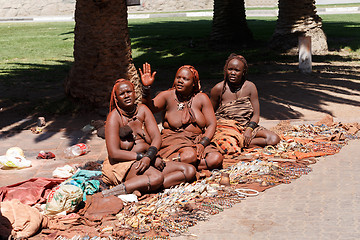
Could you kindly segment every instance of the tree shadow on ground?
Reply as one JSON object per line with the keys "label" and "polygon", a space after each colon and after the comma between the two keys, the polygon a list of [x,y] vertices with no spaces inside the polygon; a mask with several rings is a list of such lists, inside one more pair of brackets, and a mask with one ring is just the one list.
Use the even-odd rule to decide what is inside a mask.
{"label": "tree shadow on ground", "polygon": [[[86,133],[73,135],[73,133],[81,129],[84,125],[89,124],[92,119],[97,120],[99,116],[87,111],[88,110],[71,99],[67,98],[64,93],[63,82],[71,66],[71,62],[65,61],[60,61],[55,64],[47,64],[15,63],[16,68],[0,78],[0,101],[1,105],[0,118],[0,139],[4,139],[15,135],[25,129],[35,128],[37,125],[37,118],[41,116],[45,118],[47,125],[43,130],[47,134],[39,134],[35,141],[40,142],[52,137],[56,132],[63,131],[65,137],[69,139],[68,144],[72,145],[80,142],[84,142],[92,136]],[[77,106],[83,108],[77,112]]]}
{"label": "tree shadow on ground", "polygon": [[[244,46],[213,50],[208,41],[208,37],[211,30],[211,20],[197,20],[189,22],[176,21],[141,24],[130,24],[129,28],[132,41],[132,48],[137,50],[137,55],[134,55],[134,63],[138,69],[146,61],[152,64],[153,70],[157,71],[154,92],[164,90],[171,87],[178,67],[185,64],[194,65],[199,72],[203,91],[208,93],[212,86],[223,79],[223,66],[227,57],[232,51],[243,55],[247,58],[250,67],[249,80],[254,81],[258,88],[261,107],[261,117],[268,119],[297,119],[305,117],[300,109],[326,113],[333,115],[334,113],[328,109],[328,105],[337,104],[348,106],[360,107],[359,93],[360,76],[358,63],[354,62],[347,54],[331,54],[323,56],[314,56],[313,72],[310,76],[299,73],[297,67],[297,56],[281,55],[266,48],[266,36],[254,37],[258,39],[253,46]],[[106,114],[101,115],[81,105],[81,110],[76,110],[79,103],[67,98],[64,93],[63,82],[70,69],[71,62],[64,61],[52,64],[13,63],[18,66],[0,77],[0,130],[0,139],[12,136],[24,129],[28,129],[36,125],[37,116],[44,116],[49,124],[46,128],[50,133],[43,136],[39,135],[36,141],[43,141],[52,136],[51,132],[64,131],[65,136],[70,139],[69,146],[79,141],[79,137],[74,138],[71,133],[75,130],[79,130],[91,120],[104,119]],[[275,28],[275,21],[260,21],[250,20],[249,26],[266,26]],[[337,43],[331,47],[340,49],[347,41],[346,37],[332,41],[332,36],[328,36],[328,40]],[[359,49],[359,43],[352,45],[353,49]],[[85,134],[81,140],[86,140],[89,136]],[[338,28],[342,23],[335,23]]]}
{"label": "tree shadow on ground", "polygon": [[[267,119],[296,119],[303,118],[304,114],[298,110],[294,110],[294,108],[308,110],[331,115],[332,116],[339,115],[339,112],[334,112],[334,110],[330,110],[329,105],[339,104],[345,108],[348,106],[360,107],[360,71],[353,72],[354,67],[347,66],[327,65],[323,64],[314,67],[314,72],[310,75],[299,73],[294,65],[294,71],[286,73],[275,73],[271,74],[254,76],[254,81],[258,87],[261,109],[261,116]],[[354,112],[353,117],[357,116]],[[330,71],[335,73],[324,72]]]}

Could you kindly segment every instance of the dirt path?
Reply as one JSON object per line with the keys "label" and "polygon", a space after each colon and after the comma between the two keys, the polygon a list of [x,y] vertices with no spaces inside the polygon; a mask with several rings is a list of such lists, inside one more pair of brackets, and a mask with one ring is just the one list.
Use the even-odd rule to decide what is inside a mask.
{"label": "dirt path", "polygon": [[326,113],[341,121],[352,121],[360,118],[360,61],[347,61],[343,62],[337,61],[332,62],[316,63],[313,64],[313,73],[309,75],[302,74],[297,71],[297,65],[287,65],[279,63],[277,67],[272,67],[273,71],[269,70],[269,74],[253,75],[252,79],[256,84],[258,88],[261,108],[261,117],[264,119],[287,119],[316,120],[323,118]]}

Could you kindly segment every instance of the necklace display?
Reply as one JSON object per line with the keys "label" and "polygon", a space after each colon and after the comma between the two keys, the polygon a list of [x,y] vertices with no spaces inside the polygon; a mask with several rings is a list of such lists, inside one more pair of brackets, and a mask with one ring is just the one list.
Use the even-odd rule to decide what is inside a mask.
{"label": "necklace display", "polygon": [[191,106],[193,96],[191,96],[191,98],[189,100],[185,101],[179,101],[178,97],[176,96],[175,95],[175,99],[177,102],[177,111],[181,111],[182,110],[187,106],[189,109]]}

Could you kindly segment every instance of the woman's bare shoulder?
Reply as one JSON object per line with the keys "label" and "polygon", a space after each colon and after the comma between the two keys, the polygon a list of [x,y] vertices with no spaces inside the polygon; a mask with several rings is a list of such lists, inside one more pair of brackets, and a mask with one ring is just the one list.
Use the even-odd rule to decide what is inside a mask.
{"label": "woman's bare shoulder", "polygon": [[138,106],[138,111],[139,113],[143,113],[147,114],[151,113],[151,111],[148,106],[144,105],[146,104],[139,103]]}
{"label": "woman's bare shoulder", "polygon": [[246,80],[244,84],[245,84],[245,87],[252,88],[256,88],[255,82],[254,84],[252,81],[248,80]]}
{"label": "woman's bare shoulder", "polygon": [[146,105],[142,103],[138,103],[138,111],[143,111],[149,109]]}
{"label": "woman's bare shoulder", "polygon": [[174,89],[168,89],[163,91],[162,91],[158,93],[155,97],[155,99],[160,99],[158,100],[162,99],[164,102],[164,100],[166,101],[172,96]]}
{"label": "woman's bare shoulder", "polygon": [[112,111],[110,111],[107,117],[107,121],[111,119],[115,119],[117,116],[117,112],[115,107]]}
{"label": "woman's bare shoulder", "polygon": [[107,117],[106,124],[106,126],[111,127],[109,126],[114,127],[116,125],[120,124],[120,115],[118,114],[116,109],[112,109],[114,110],[110,111]]}
{"label": "woman's bare shoulder", "polygon": [[212,89],[213,90],[222,90],[224,86],[224,81],[220,81],[222,82],[218,82]]}
{"label": "woman's bare shoulder", "polygon": [[244,87],[244,93],[248,96],[257,96],[257,90],[256,85],[252,82],[247,80],[246,82],[245,80]]}
{"label": "woman's bare shoulder", "polygon": [[164,90],[158,93],[157,96],[162,95],[162,96],[166,96],[171,95],[174,90],[175,89],[169,88],[171,89]]}
{"label": "woman's bare shoulder", "polygon": [[221,91],[222,92],[224,85],[224,81],[222,81],[218,83],[211,89],[210,95],[220,95]]}
{"label": "woman's bare shoulder", "polygon": [[209,98],[207,94],[203,92],[200,92],[196,94],[195,97],[195,98],[200,99],[208,99]]}
{"label": "woman's bare shoulder", "polygon": [[197,103],[201,105],[208,104],[210,103],[211,104],[209,96],[206,93],[200,92],[196,94],[193,101],[195,103]]}

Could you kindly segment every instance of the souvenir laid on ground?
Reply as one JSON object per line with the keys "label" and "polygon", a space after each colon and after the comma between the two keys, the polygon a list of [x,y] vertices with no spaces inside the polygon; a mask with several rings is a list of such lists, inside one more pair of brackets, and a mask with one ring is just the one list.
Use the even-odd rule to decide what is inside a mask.
{"label": "souvenir laid on ground", "polygon": [[26,159],[24,153],[22,149],[18,147],[12,147],[7,150],[6,155],[0,156],[0,166],[4,168],[4,167],[13,168],[22,168],[31,167],[31,161]]}
{"label": "souvenir laid on ground", "polygon": [[[218,214],[249,197],[255,197],[268,188],[284,183],[287,184],[304,175],[309,174],[312,170],[310,166],[318,161],[318,157],[337,153],[351,139],[359,139],[359,124],[349,124],[333,123],[328,120],[326,124],[316,125],[303,125],[293,126],[286,124],[278,125],[281,130],[281,142],[275,146],[270,146],[263,148],[253,148],[234,154],[233,158],[224,160],[227,165],[223,169],[210,171],[199,180],[190,184],[181,184],[156,194],[144,195],[136,201],[130,201],[138,198],[131,194],[118,196],[124,202],[124,207],[120,212],[115,214],[123,206],[111,206],[115,209],[103,209],[101,200],[106,198],[90,198],[84,211],[88,211],[86,217],[88,226],[83,225],[77,220],[65,231],[56,230],[52,232],[48,229],[47,234],[54,233],[58,239],[104,239],[168,239],[173,236],[187,233],[189,227],[194,226],[197,222],[207,220],[211,215]],[[91,225],[91,231],[84,230]],[[113,197],[116,201],[121,201],[119,198]],[[94,180],[90,178],[87,182]],[[76,208],[74,203],[72,209]],[[78,204],[77,200],[72,201]],[[58,206],[62,204],[54,204]]]}
{"label": "souvenir laid on ground", "polygon": [[53,172],[52,175],[54,178],[68,178],[72,176],[75,173],[76,169],[69,165],[64,165],[66,166],[56,168]]}
{"label": "souvenir laid on ground", "polygon": [[[319,121],[320,125],[312,124],[292,125],[288,122],[284,121],[275,126],[272,130],[278,133],[281,137],[281,141],[275,146],[268,146],[264,148],[259,148],[245,149],[241,155],[246,154],[253,157],[251,160],[257,158],[266,159],[274,161],[282,161],[286,160],[290,161],[295,160],[300,160],[323,156],[332,155],[340,151],[343,146],[345,145],[348,140],[359,138],[359,134],[360,125],[357,123],[351,123],[345,124],[339,123],[335,123],[327,121],[327,125],[323,124],[324,121]],[[234,164],[234,160],[240,156],[234,156],[234,159],[226,160],[224,162],[228,161]]]}

